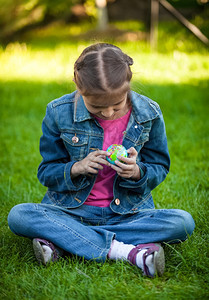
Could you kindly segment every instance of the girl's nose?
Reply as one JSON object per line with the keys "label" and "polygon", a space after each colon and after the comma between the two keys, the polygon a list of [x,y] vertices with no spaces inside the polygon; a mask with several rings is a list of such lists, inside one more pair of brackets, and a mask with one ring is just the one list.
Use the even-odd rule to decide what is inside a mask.
{"label": "girl's nose", "polygon": [[114,110],[110,107],[106,109],[101,111],[101,115],[105,117],[105,118],[109,118],[110,117],[114,114]]}

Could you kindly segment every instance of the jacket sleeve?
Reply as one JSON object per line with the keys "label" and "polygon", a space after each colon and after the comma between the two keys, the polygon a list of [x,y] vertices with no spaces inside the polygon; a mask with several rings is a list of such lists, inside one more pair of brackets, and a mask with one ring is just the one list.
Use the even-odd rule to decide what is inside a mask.
{"label": "jacket sleeve", "polygon": [[170,165],[170,159],[167,144],[167,140],[164,121],[163,117],[161,112],[159,112],[159,116],[152,121],[152,127],[149,135],[149,139],[144,145],[138,155],[139,157],[138,165],[142,170],[144,174],[142,178],[138,181],[129,180],[121,179],[120,186],[134,190],[140,194],[148,194],[165,179],[169,171]]}
{"label": "jacket sleeve", "polygon": [[42,125],[42,130],[43,134],[40,140],[40,153],[43,159],[39,166],[37,175],[40,182],[51,190],[58,192],[62,192],[75,191],[82,189],[89,184],[85,176],[80,176],[76,177],[76,180],[72,180],[70,175],[71,169],[75,161],[71,161],[70,155],[67,151],[61,138],[60,137],[60,132],[57,125],[55,112],[55,108],[53,108],[50,102],[47,107],[46,115],[44,118]]}

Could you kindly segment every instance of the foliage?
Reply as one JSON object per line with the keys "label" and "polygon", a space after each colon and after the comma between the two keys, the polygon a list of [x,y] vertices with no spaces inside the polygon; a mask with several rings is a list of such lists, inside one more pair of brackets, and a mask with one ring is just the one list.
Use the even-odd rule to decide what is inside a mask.
{"label": "foliage", "polygon": [[186,8],[190,7],[189,8],[193,7],[197,8],[202,4],[207,2],[207,0],[203,1],[205,0],[183,0],[185,1],[179,0],[168,0],[168,2],[170,2],[174,7],[179,8]]}
{"label": "foliage", "polygon": [[[89,20],[96,20],[99,16],[98,12],[96,7],[95,0],[0,0],[0,25],[1,29],[0,34],[0,40],[6,42],[19,38],[20,34],[31,28],[39,26],[43,26],[52,22],[56,20],[62,20],[62,22],[68,22],[72,14],[72,7],[78,4],[83,5],[83,13],[87,16]],[[203,6],[196,0],[187,0],[183,1],[177,0],[170,0],[171,4],[178,8],[195,8],[198,12]],[[145,0],[143,0],[145,5],[149,8]],[[149,14],[147,14],[147,23],[149,19]],[[109,0],[110,3],[115,1],[113,0]],[[117,5],[120,5],[119,0]],[[131,5],[135,5],[134,3]]]}
{"label": "foliage", "polygon": [[0,38],[9,37],[14,33],[26,27],[31,26],[37,24],[43,24],[47,19],[51,21],[61,17],[64,20],[70,16],[71,12],[71,7],[80,0],[0,0],[0,26],[2,29],[0,34]]}
{"label": "foliage", "polygon": [[[40,202],[46,190],[38,181],[36,175],[41,158],[39,152],[39,139],[41,135],[41,123],[45,113],[46,104],[53,99],[74,90],[73,75],[73,63],[83,49],[92,42],[86,39],[80,41],[69,36],[69,31],[87,31],[90,27],[49,27],[45,30],[36,30],[33,36],[25,36],[22,42],[11,43],[5,48],[0,48],[0,92],[1,96],[0,125],[0,177],[0,209],[1,213],[0,224],[0,264],[1,274],[0,278],[1,298],[6,300],[33,299],[96,299],[177,299],[207,299],[209,295],[208,256],[208,234],[209,230],[208,211],[208,176],[209,120],[208,116],[209,60],[207,49],[183,31],[179,36],[174,23],[174,32],[170,33],[171,26],[159,38],[161,53],[151,53],[149,48],[144,42],[136,41],[115,42],[134,59],[132,88],[138,92],[142,92],[160,104],[165,120],[171,159],[171,170],[166,180],[153,192],[156,208],[177,208],[186,210],[192,214],[196,223],[195,233],[185,242],[175,245],[165,245],[166,261],[166,270],[163,277],[154,279],[144,278],[138,269],[124,262],[107,261],[102,264],[69,256],[46,268],[38,265],[34,257],[30,240],[16,236],[10,232],[7,223],[8,212],[14,205],[25,202]],[[186,41],[180,47],[175,44],[180,40]]]}

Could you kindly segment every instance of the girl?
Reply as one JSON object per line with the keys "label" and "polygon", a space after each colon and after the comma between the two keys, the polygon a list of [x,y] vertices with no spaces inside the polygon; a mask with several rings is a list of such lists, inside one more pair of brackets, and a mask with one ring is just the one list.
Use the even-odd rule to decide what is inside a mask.
{"label": "girl", "polygon": [[[114,260],[126,260],[140,268],[145,275],[152,277],[157,274],[162,276],[164,269],[164,252],[160,243],[183,241],[194,231],[194,222],[190,214],[184,211],[175,209],[154,209],[151,191],[164,180],[169,170],[170,162],[164,123],[161,111],[158,104],[149,99],[130,90],[130,82],[132,75],[130,67],[133,63],[132,59],[115,46],[110,44],[98,43],[85,49],[75,63],[74,68],[74,81],[78,90],[55,100],[48,104],[46,114],[42,126],[43,134],[40,140],[40,152],[43,158],[38,170],[38,178],[43,185],[48,187],[48,191],[44,197],[41,204],[29,203],[21,204],[12,208],[8,217],[9,226],[15,234],[33,239],[33,246],[37,260],[45,264],[57,260],[63,251],[77,255],[89,260],[105,261],[107,257]],[[119,157],[114,166],[105,159],[110,153],[105,150],[112,144],[123,144],[127,150],[129,157]]]}

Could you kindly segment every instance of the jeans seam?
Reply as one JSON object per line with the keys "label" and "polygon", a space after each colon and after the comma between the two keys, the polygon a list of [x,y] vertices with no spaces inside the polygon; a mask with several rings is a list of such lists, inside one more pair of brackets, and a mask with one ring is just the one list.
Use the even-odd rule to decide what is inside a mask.
{"label": "jeans seam", "polygon": [[67,226],[61,223],[60,223],[54,219],[50,218],[45,211],[42,211],[43,214],[46,218],[59,226],[63,227],[67,230],[71,232],[72,234],[78,238],[79,238],[88,242],[88,244],[92,245],[95,249],[99,250],[101,253],[100,255],[104,253],[102,252],[106,252],[104,251],[106,250],[99,247],[98,246],[87,239],[79,234],[78,233]]}

